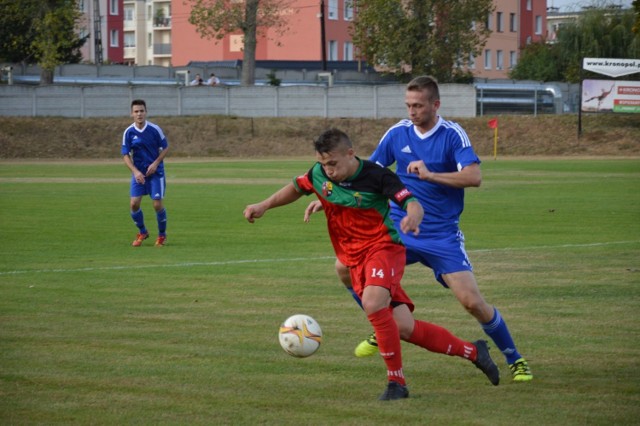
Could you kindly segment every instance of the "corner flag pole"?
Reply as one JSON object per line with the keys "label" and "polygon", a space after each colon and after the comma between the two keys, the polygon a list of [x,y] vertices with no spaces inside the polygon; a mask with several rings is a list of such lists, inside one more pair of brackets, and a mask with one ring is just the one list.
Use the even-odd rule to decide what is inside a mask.
{"label": "corner flag pole", "polygon": [[494,160],[498,159],[497,158],[497,151],[498,131],[498,122],[497,118],[494,118],[488,121],[488,127],[494,129],[494,137],[493,152]]}

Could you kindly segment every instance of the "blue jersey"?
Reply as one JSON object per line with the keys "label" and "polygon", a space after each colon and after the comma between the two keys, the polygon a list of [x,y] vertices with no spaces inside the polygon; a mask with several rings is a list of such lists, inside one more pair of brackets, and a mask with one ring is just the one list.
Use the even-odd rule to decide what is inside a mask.
{"label": "blue jersey", "polygon": [[[162,149],[168,148],[168,142],[163,132],[160,127],[153,123],[146,121],[144,128],[140,130],[133,123],[124,131],[121,149],[121,155],[131,155],[134,166],[142,173],[145,174],[149,165],[157,159]],[[164,166],[162,161],[158,166],[155,173],[157,177],[164,177]]]}
{"label": "blue jersey", "polygon": [[[410,120],[402,120],[390,128],[382,138],[369,160],[387,168],[396,162],[396,172],[408,189],[421,203],[425,211],[420,234],[424,236],[435,233],[456,231],[464,205],[464,190],[421,180],[414,174],[406,173],[409,162],[422,160],[430,171],[438,173],[459,171],[471,164],[480,162],[465,131],[456,123],[438,117],[437,124],[427,134],[421,135]],[[405,214],[404,210],[392,203],[392,216],[396,222]]]}

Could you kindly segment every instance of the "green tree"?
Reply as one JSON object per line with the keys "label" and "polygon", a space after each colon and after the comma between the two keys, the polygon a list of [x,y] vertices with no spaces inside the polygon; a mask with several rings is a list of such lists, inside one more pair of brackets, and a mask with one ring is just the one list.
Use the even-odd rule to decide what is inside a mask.
{"label": "green tree", "polygon": [[53,82],[53,74],[56,66],[66,63],[78,63],[81,59],[80,49],[87,39],[78,37],[76,30],[77,24],[81,16],[75,0],[22,0],[18,2],[11,0],[0,0],[0,8],[3,12],[0,16],[0,58],[8,62],[36,63],[42,67],[41,84],[49,84]]}
{"label": "green tree", "polygon": [[264,36],[269,28],[274,29],[277,35],[281,35],[286,31],[287,17],[294,13],[294,9],[290,7],[294,0],[247,0],[243,2],[238,2],[223,0],[188,0],[192,7],[189,18],[189,22],[196,27],[196,31],[204,38],[214,39],[216,43],[223,39],[226,35],[234,34],[240,31],[243,35],[243,59],[241,75],[241,84],[246,86],[255,84],[255,61],[257,41],[258,36]]}
{"label": "green tree", "polygon": [[582,65],[582,58],[587,57],[614,58],[640,58],[640,34],[634,34],[632,30],[635,20],[635,14],[630,10],[621,11],[603,8],[586,11],[575,23],[567,25],[558,32],[556,47],[559,60],[559,66],[565,81],[575,83],[580,81]]}
{"label": "green tree", "polygon": [[[529,45],[522,49],[519,62],[510,74],[511,78],[522,79],[530,79],[546,81],[555,80],[578,83],[583,75],[582,70],[582,61],[584,57],[617,58],[635,59],[640,57],[640,33],[633,33],[633,27],[636,21],[636,15],[633,10],[619,10],[602,7],[585,11],[575,22],[565,25],[558,31],[556,44],[550,45],[542,43]],[[636,76],[630,76],[631,80],[639,77]]]}
{"label": "green tree", "polygon": [[472,56],[478,56],[485,44],[490,32],[484,25],[488,15],[495,9],[491,0],[450,1],[446,0],[354,0],[357,12],[351,27],[352,38],[362,57],[371,64],[396,75],[407,77],[411,75],[429,74],[435,77],[441,82],[451,82],[469,79],[471,75],[467,70]]}
{"label": "green tree", "polygon": [[634,25],[632,30],[636,35],[640,33],[640,0],[634,0],[632,4],[636,16]]}
{"label": "green tree", "polygon": [[560,62],[553,45],[548,44],[544,42],[533,43],[526,46],[521,50],[519,60],[517,64],[509,73],[509,77],[513,79],[522,80],[551,81],[557,81],[561,80],[561,73],[558,67]]}

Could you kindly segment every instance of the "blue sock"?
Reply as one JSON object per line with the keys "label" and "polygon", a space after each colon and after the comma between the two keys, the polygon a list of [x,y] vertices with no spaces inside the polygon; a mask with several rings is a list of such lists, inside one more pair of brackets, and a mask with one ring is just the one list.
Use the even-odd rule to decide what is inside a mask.
{"label": "blue sock", "polygon": [[157,221],[158,222],[159,236],[166,236],[167,220],[167,216],[166,209],[163,208],[162,210],[156,213]]}
{"label": "blue sock", "polygon": [[498,310],[494,307],[494,318],[489,322],[481,325],[486,334],[490,337],[499,349],[504,355],[508,364],[512,364],[521,357],[516,348],[505,321],[502,318]]}
{"label": "blue sock", "polygon": [[347,287],[346,289],[349,291],[354,299],[358,304],[362,309],[362,303],[360,298],[355,292],[352,287]]}
{"label": "blue sock", "polygon": [[144,234],[148,232],[147,231],[144,222],[144,217],[143,213],[141,209],[139,209],[139,210],[135,212],[131,212],[131,216],[135,224],[138,228],[140,233]]}

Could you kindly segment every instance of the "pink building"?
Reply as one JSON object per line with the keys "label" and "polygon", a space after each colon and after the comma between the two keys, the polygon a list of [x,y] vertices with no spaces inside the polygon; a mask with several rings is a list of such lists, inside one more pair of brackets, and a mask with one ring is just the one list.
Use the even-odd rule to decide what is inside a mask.
{"label": "pink building", "polygon": [[[239,60],[243,57],[242,33],[228,35],[219,41],[203,39],[189,22],[191,4],[184,0],[85,0],[80,3],[85,8],[86,28],[92,35],[86,46],[85,60],[94,62],[96,55],[94,43],[94,5],[100,5],[103,60],[135,65],[185,66],[192,61],[216,61]],[[281,12],[287,21],[287,30],[282,36],[271,30],[257,40],[256,60],[351,61],[358,59],[348,31],[354,16],[353,0],[295,0],[290,7]],[[476,78],[508,78],[508,72],[517,63],[520,49],[528,43],[540,41],[546,30],[546,0],[494,0],[496,9],[486,20],[485,24],[491,29],[492,33],[479,57],[473,58],[471,70]],[[323,58],[323,20],[324,24],[324,45],[326,58]]]}
{"label": "pink building", "polygon": [[546,0],[520,0],[516,3],[512,0],[493,0],[496,8],[493,14],[487,18],[486,24],[492,33],[485,46],[481,56],[475,59],[472,71],[476,77],[493,79],[508,78],[508,73],[517,63],[520,49],[527,44],[541,40],[546,29]]}
{"label": "pink building", "polygon": [[[288,29],[281,37],[270,29],[266,36],[258,38],[256,60],[322,60],[322,18],[320,17],[321,3],[324,3],[324,15],[326,50],[327,60],[354,60],[353,46],[348,31],[349,25],[353,17],[353,10],[349,0],[299,0],[294,2],[292,7],[282,12],[286,16]],[[217,61],[242,59],[242,34],[229,35],[218,41],[203,39],[188,21],[190,5],[185,5],[182,0],[172,0],[172,66],[183,66],[192,61]]]}

